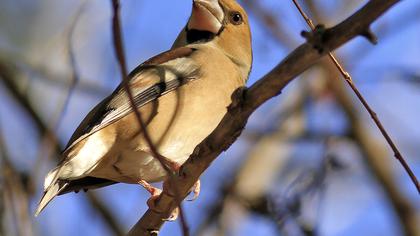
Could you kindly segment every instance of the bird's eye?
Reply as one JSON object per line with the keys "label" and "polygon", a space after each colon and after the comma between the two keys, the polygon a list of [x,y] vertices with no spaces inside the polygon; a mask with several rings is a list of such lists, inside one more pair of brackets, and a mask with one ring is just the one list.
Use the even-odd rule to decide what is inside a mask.
{"label": "bird's eye", "polygon": [[238,25],[242,23],[243,22],[243,18],[242,15],[238,12],[232,12],[230,15],[230,22],[235,25]]}

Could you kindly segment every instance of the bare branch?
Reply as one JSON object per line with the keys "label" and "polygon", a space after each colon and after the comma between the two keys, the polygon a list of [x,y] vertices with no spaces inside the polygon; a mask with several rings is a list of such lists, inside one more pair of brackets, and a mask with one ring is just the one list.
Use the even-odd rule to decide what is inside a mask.
{"label": "bare branch", "polygon": [[[408,174],[416,188],[420,195],[420,185],[415,175],[406,161],[393,141],[379,119],[377,115],[370,106],[367,102],[354,83],[351,76],[344,68],[335,57],[332,52],[328,52],[329,57],[340,72],[343,77],[347,83],[351,88],[358,98],[370,115],[380,131],[386,140],[393,151],[395,156]],[[315,32],[316,28],[312,21],[304,12],[297,1],[298,0],[292,0],[295,5],[311,29],[311,30]],[[369,27],[366,27],[360,34],[374,44],[378,43],[377,42],[376,36],[372,33]]]}
{"label": "bare branch", "polygon": [[350,123],[353,134],[352,136],[357,144],[358,144],[365,158],[367,165],[371,172],[381,185],[390,201],[390,203],[399,219],[401,225],[406,235],[420,235],[420,227],[418,223],[420,218],[413,205],[404,195],[401,191],[397,182],[394,177],[391,165],[386,161],[384,161],[384,157],[388,155],[385,143],[378,142],[368,131],[362,116],[357,110],[349,93],[346,89],[344,81],[338,80],[336,78],[339,73],[331,62],[323,61],[321,64],[330,78],[327,80],[329,88],[333,92],[336,99],[343,109],[347,116]]}
{"label": "bare branch", "polygon": [[[324,58],[319,65],[325,72],[328,77],[327,79],[329,88],[333,93],[337,101],[343,109],[350,123],[353,134],[352,136],[358,144],[365,157],[367,165],[371,172],[378,181],[389,199],[390,203],[398,216],[401,225],[406,235],[420,235],[420,227],[417,223],[420,217],[416,212],[414,207],[410,200],[406,198],[400,189],[398,184],[395,180],[392,169],[389,163],[383,159],[387,154],[386,145],[376,141],[374,137],[370,134],[363,121],[362,115],[357,110],[348,92],[345,88],[345,82],[337,79],[340,74],[333,63]],[[319,9],[312,1],[308,1],[308,7],[315,19],[320,20],[322,16]],[[406,19],[411,19],[414,15],[411,10],[408,15],[404,14],[404,24],[399,20],[401,27],[406,27],[412,22]],[[359,60],[362,52],[362,54],[367,52],[366,49],[356,53]]]}
{"label": "bare branch", "polygon": [[[313,49],[313,45],[309,43],[305,43],[296,49],[270,72],[247,90],[243,89],[238,89],[232,96],[233,103],[229,106],[228,111],[218,126],[204,141],[197,146],[194,152],[181,168],[180,175],[169,180],[172,182],[171,186],[177,186],[178,190],[182,195],[175,198],[169,194],[170,190],[165,189],[156,203],[156,210],[149,209],[130,231],[128,235],[150,235],[150,232],[154,232],[159,231],[164,222],[165,216],[170,212],[179,204],[178,199],[180,197],[184,198],[202,173],[208,168],[211,163],[219,154],[225,150],[235,141],[242,131],[249,117],[258,107],[271,98],[281,93],[282,89],[298,75],[314,64],[322,57],[327,54],[324,52],[320,53]],[[364,32],[375,20],[394,5],[400,1],[397,0],[371,0],[362,8],[346,20],[332,28],[326,29],[323,38],[323,48],[327,49],[326,51],[331,51]]]}

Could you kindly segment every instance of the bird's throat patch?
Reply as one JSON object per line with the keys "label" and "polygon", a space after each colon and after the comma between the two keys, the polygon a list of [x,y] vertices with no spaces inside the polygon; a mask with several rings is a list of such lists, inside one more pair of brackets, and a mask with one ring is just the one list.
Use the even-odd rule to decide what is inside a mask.
{"label": "bird's throat patch", "polygon": [[187,30],[187,42],[188,44],[192,43],[203,42],[207,42],[213,39],[216,35],[213,33],[208,31],[192,30]]}

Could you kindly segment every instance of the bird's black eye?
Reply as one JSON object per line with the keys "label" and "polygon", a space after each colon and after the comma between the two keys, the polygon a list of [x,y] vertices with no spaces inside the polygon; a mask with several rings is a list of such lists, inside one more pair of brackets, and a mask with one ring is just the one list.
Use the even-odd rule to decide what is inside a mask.
{"label": "bird's black eye", "polygon": [[238,12],[231,12],[230,15],[230,22],[235,25],[240,25],[243,21],[243,19],[242,15]]}

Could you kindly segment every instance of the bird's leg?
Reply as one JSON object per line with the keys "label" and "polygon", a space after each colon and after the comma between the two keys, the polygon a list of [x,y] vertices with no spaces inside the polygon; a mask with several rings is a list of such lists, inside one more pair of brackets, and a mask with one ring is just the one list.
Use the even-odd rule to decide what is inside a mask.
{"label": "bird's leg", "polygon": [[[162,157],[163,161],[164,159],[164,164],[172,171],[175,173],[182,174],[178,172],[180,172],[181,166],[178,162],[175,162],[163,156]],[[188,200],[189,201],[193,201],[197,199],[200,193],[200,190],[201,184],[199,179],[193,186],[191,189],[191,190],[193,193],[193,198]],[[167,181],[169,180],[163,182],[163,189],[172,189],[170,185],[171,181]]]}
{"label": "bird's leg", "polygon": [[[155,202],[158,198],[162,192],[162,190],[153,186],[147,182],[141,179],[138,183],[144,187],[151,195],[147,202],[148,207],[152,209],[156,209],[156,204]],[[175,162],[163,156],[161,156],[164,162],[163,164],[167,166],[172,171],[175,173],[178,173],[180,169],[181,165],[177,162]],[[188,200],[189,201],[193,201],[197,199],[199,195],[200,191],[200,180],[198,180],[194,185],[191,190],[193,193],[193,198]],[[177,219],[179,214],[179,209],[177,206],[172,212],[170,216],[166,219],[164,220],[169,221],[173,221]],[[163,182],[163,189],[172,189],[170,185],[171,181],[167,180]]]}
{"label": "bird's leg", "polygon": [[149,183],[144,180],[140,180],[138,183],[151,194],[151,197],[148,199],[147,204],[149,207],[150,208],[155,208],[155,201],[160,195],[162,191],[162,190],[153,186]]}
{"label": "bird's leg", "polygon": [[[193,194],[193,198],[188,200],[189,201],[193,201],[197,199],[199,195],[200,191],[200,180],[198,180],[191,189],[194,195]],[[178,208],[180,207],[176,207],[172,212],[171,215],[164,221],[174,221],[178,218],[180,209]],[[154,207],[155,205],[155,201],[157,197],[153,199],[152,200],[153,196],[148,200],[148,202],[149,207]],[[163,184],[163,188],[165,189],[169,189],[170,187],[170,181],[164,181]],[[152,202],[149,203],[149,200],[150,201]],[[172,196],[175,197],[177,196]],[[159,190],[160,192],[160,189]]]}
{"label": "bird's leg", "polygon": [[[149,183],[147,181],[141,180],[138,183],[148,191],[151,195],[151,197],[147,200],[147,204],[150,209],[154,209],[156,208],[156,204],[155,202],[158,198],[162,192],[162,190],[153,186]],[[175,208],[167,219],[164,220],[166,221],[174,221],[178,218],[179,212],[179,207]]]}

